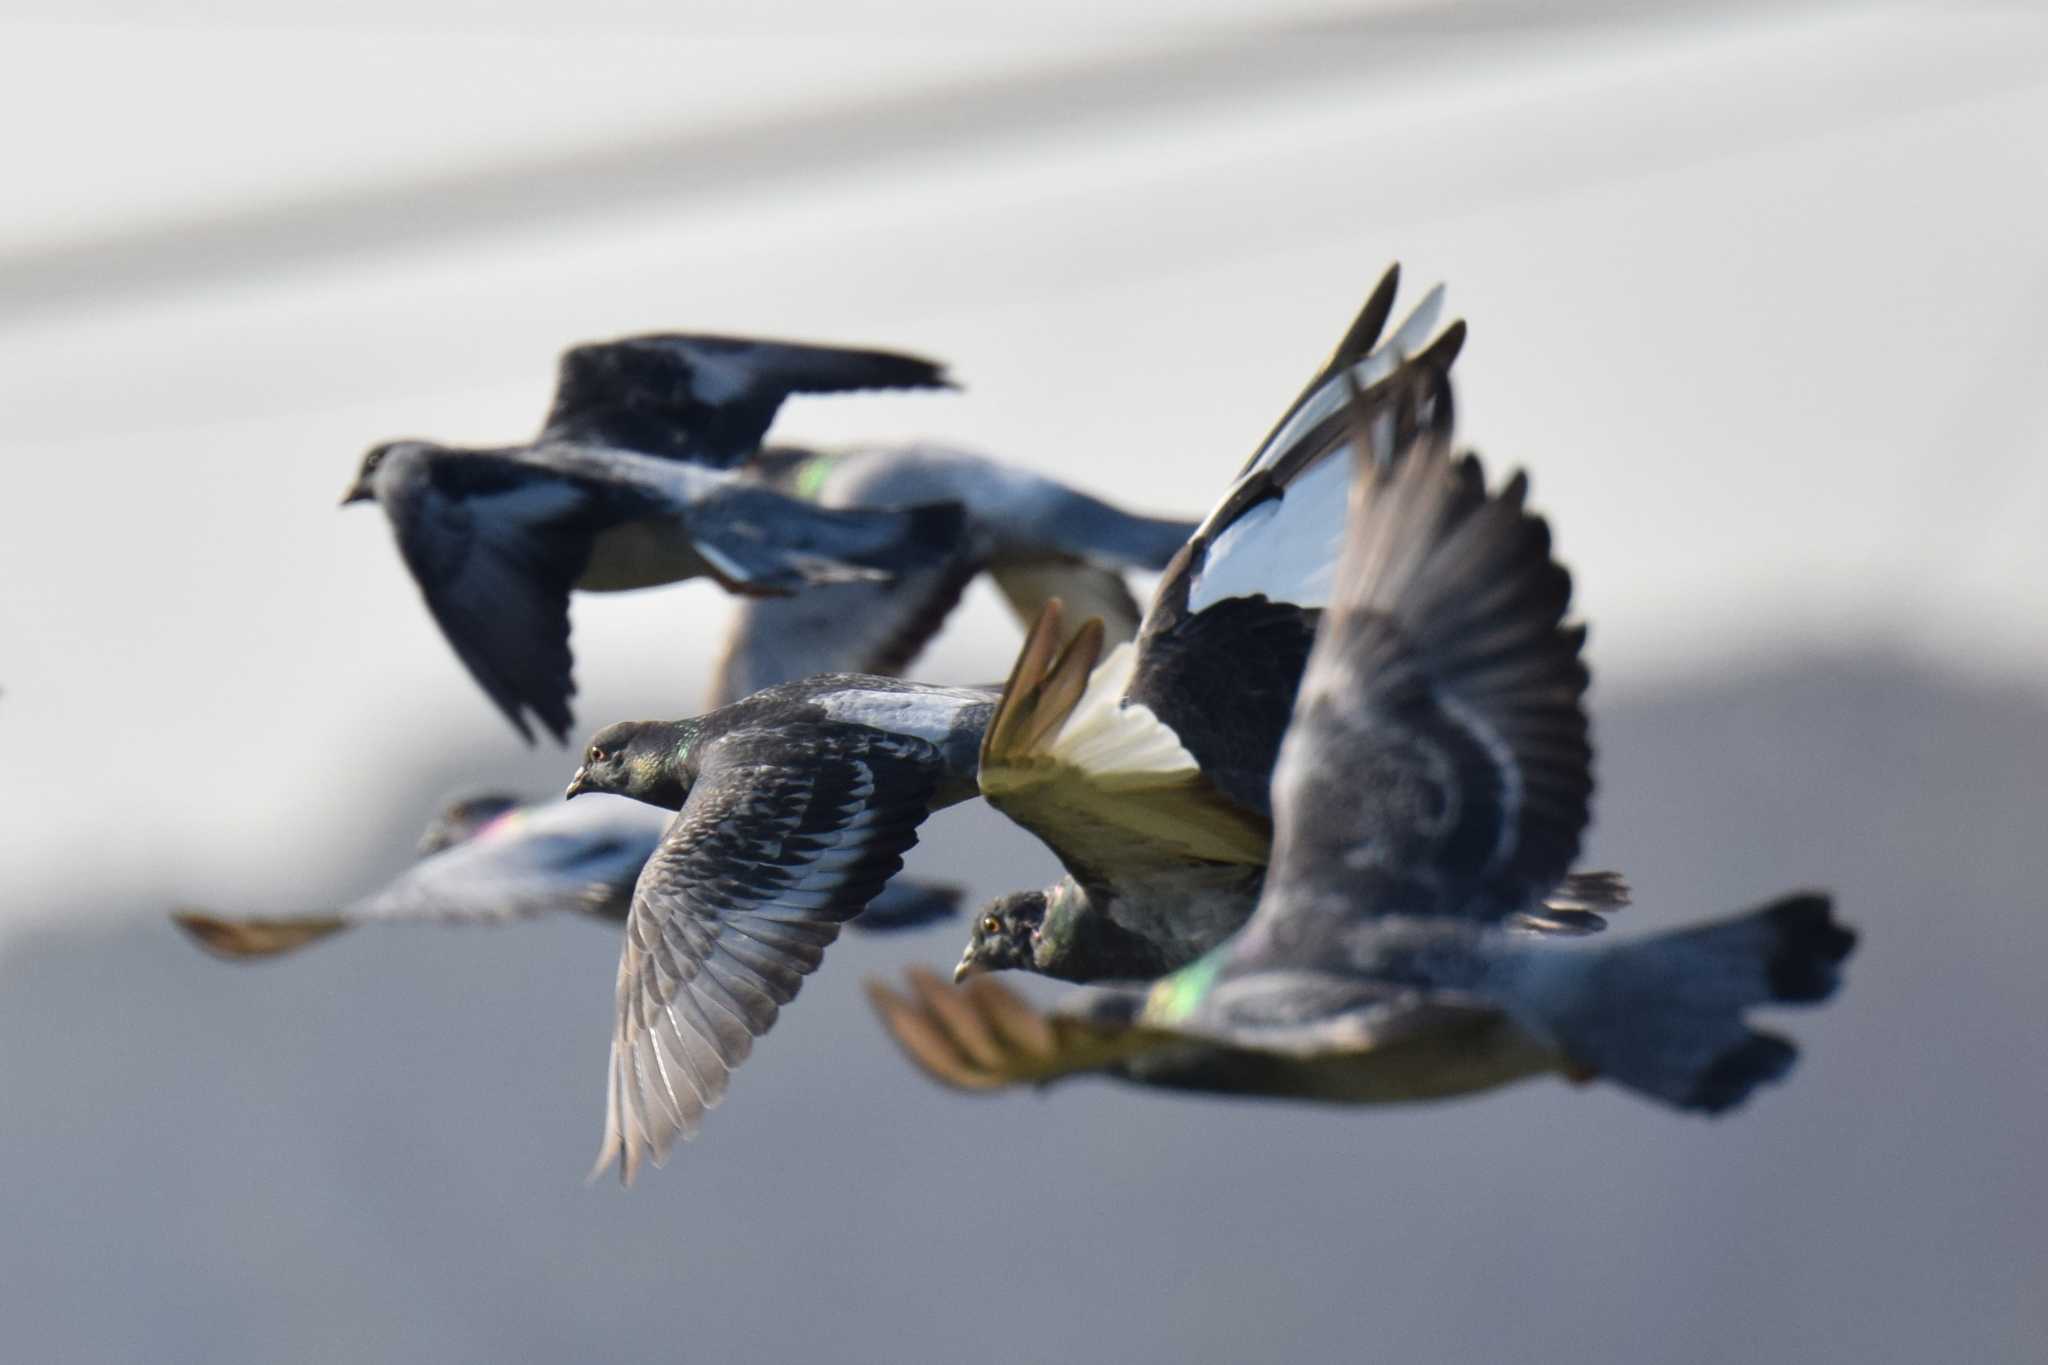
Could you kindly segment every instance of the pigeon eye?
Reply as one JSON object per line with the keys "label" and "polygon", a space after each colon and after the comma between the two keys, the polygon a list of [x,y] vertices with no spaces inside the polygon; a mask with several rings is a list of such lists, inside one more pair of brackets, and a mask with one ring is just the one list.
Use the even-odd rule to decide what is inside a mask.
{"label": "pigeon eye", "polygon": [[980,927],[983,934],[991,936],[999,934],[1001,929],[1000,921],[992,914],[982,919]]}
{"label": "pigeon eye", "polygon": [[594,746],[589,751],[589,761],[594,764],[604,762],[607,757],[606,751],[600,747]]}

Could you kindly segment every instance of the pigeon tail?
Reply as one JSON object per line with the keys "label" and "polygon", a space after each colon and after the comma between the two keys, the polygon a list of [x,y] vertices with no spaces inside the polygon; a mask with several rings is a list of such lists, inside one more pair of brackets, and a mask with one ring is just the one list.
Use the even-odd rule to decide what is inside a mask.
{"label": "pigeon tail", "polygon": [[1841,965],[1853,949],[1857,935],[1834,919],[1829,896],[1809,892],[1790,895],[1741,916],[1593,950],[1551,950],[1518,1005],[1580,1067],[1677,1108],[1714,1114],[1739,1106],[1757,1086],[1783,1078],[1798,1052],[1790,1040],[1748,1027],[1742,1013],[1754,1005],[1819,1003],[1839,987]]}

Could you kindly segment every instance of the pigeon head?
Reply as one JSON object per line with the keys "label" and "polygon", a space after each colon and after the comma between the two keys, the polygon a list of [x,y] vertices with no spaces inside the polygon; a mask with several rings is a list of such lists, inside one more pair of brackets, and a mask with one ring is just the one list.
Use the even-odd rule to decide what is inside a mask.
{"label": "pigeon head", "polygon": [[344,506],[358,502],[378,500],[377,488],[378,476],[385,468],[395,454],[426,448],[423,443],[415,441],[395,441],[378,444],[369,449],[363,457],[355,479],[345,492],[340,502]]}
{"label": "pigeon head", "polygon": [[451,802],[429,825],[419,840],[418,853],[424,857],[469,840],[494,820],[521,805],[517,797],[499,793],[488,793],[462,797]]}
{"label": "pigeon head", "polygon": [[586,792],[604,792],[627,796],[665,809],[679,809],[688,795],[691,777],[686,763],[693,726],[691,722],[634,722],[620,722],[601,729],[591,742],[564,796],[571,798]]}
{"label": "pigeon head", "polygon": [[1034,952],[1046,912],[1047,898],[1043,891],[1012,892],[985,905],[974,921],[968,945],[953,975],[956,982],[982,972],[1032,967]]}

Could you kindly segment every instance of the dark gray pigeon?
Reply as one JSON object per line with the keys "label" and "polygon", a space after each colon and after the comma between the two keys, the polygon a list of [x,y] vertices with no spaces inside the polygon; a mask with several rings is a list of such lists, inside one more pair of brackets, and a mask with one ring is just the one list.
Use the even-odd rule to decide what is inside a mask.
{"label": "dark gray pigeon", "polygon": [[[172,918],[206,950],[236,961],[276,956],[355,925],[396,922],[503,923],[555,913],[577,914],[615,923],[625,920],[634,884],[669,823],[665,814],[636,802],[608,798],[566,807],[559,801],[526,806],[512,796],[490,794],[454,800],[435,818],[419,842],[420,861],[379,889],[329,914],[276,917],[224,917],[194,910],[177,911]],[[961,893],[957,887],[905,880],[892,884],[858,921],[860,929],[904,929],[953,914]]]}
{"label": "dark gray pigeon", "polygon": [[715,469],[608,447],[547,439],[530,446],[467,450],[420,441],[391,442],[369,450],[343,503],[373,500],[382,506],[429,609],[462,662],[523,737],[533,740],[528,715],[561,742],[573,722],[568,600],[570,590],[622,591],[710,575],[734,593],[787,594],[815,584],[885,579],[944,561],[956,552],[965,522],[958,504],[932,504],[900,510],[821,508]]}
{"label": "dark gray pigeon", "polygon": [[723,469],[736,468],[755,455],[782,402],[791,395],[882,389],[954,387],[939,363],[896,352],[702,334],[649,334],[574,346],[560,357],[556,394],[544,425],[543,439],[628,449]]}
{"label": "dark gray pigeon", "polygon": [[604,1144],[598,1170],[618,1159],[629,1183],[644,1159],[660,1164],[678,1137],[688,1138],[725,1094],[730,1075],[796,994],[841,929],[881,895],[929,812],[974,796],[978,746],[997,695],[995,689],[937,687],[861,675],[827,675],[772,687],[687,721],[618,723],[597,733],[566,793],[612,792],[677,812],[634,887],[618,977]]}
{"label": "dark gray pigeon", "polygon": [[714,693],[714,706],[780,681],[824,671],[899,675],[937,632],[974,576],[985,571],[1027,625],[1051,598],[1065,599],[1072,619],[1099,616],[1113,641],[1131,638],[1140,613],[1124,581],[1125,571],[1161,571],[1195,529],[1195,523],[1130,514],[1051,479],[985,457],[928,444],[819,452],[785,449],[764,450],[750,465],[755,476],[771,486],[837,508],[878,507],[943,500],[959,501],[967,510],[966,532],[956,554],[938,564],[883,580],[832,584],[792,597],[741,601]]}
{"label": "dark gray pigeon", "polygon": [[1425,1099],[1478,1091],[1543,1073],[1602,1078],[1679,1109],[1720,1113],[1791,1068],[1795,1046],[1746,1022],[1751,1006],[1826,1000],[1855,941],[1820,893],[1795,894],[1738,917],[1598,946],[1507,929],[1566,874],[1588,822],[1592,780],[1581,628],[1565,626],[1570,577],[1552,558],[1546,523],[1525,511],[1522,476],[1490,495],[1475,457],[1453,459],[1439,434],[1426,432],[1389,468],[1362,451],[1336,596],[1323,619],[1272,784],[1277,846],[1257,912],[1239,933],[1194,963],[1147,985],[1089,987],[1043,1015],[987,977],[950,988],[923,972],[908,997],[875,985],[870,996],[907,1054],[940,1081],[978,1089],[1096,1070],[1151,1086],[1362,1103]]}

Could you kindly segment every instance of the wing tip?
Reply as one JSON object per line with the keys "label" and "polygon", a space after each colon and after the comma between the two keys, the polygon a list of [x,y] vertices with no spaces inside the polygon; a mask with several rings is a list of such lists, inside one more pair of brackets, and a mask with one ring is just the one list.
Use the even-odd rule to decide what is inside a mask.
{"label": "wing tip", "polygon": [[169,918],[198,947],[220,960],[244,962],[275,958],[345,929],[348,923],[339,916],[313,916],[294,918],[232,918],[217,916],[195,908],[184,907],[171,911]]}

